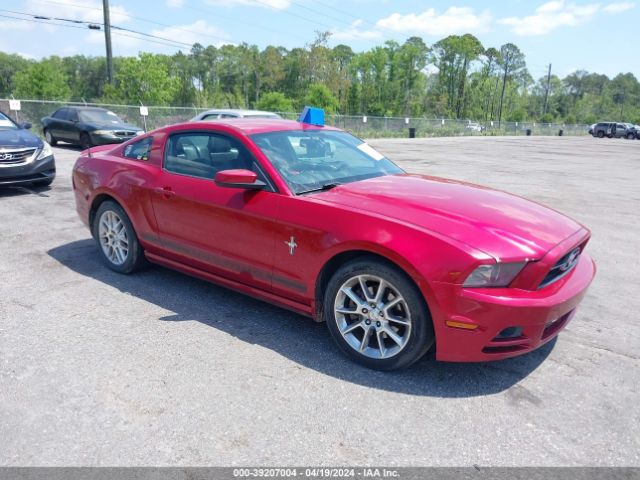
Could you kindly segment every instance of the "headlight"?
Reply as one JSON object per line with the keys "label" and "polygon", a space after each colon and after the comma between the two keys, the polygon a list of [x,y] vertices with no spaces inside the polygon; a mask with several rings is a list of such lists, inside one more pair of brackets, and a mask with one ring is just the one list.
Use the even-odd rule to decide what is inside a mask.
{"label": "headlight", "polygon": [[110,130],[96,130],[92,132],[93,134],[102,135],[108,135],[115,136],[114,131]]}
{"label": "headlight", "polygon": [[463,285],[465,287],[507,287],[515,278],[525,266],[527,262],[519,262],[515,263],[501,263],[480,265],[468,276]]}
{"label": "headlight", "polygon": [[142,130],[138,131],[136,131],[136,136],[139,136],[144,134],[145,132]]}
{"label": "headlight", "polygon": [[51,147],[48,143],[43,141],[43,145],[42,150],[37,156],[37,160],[40,160],[52,155],[53,155],[53,151]]}

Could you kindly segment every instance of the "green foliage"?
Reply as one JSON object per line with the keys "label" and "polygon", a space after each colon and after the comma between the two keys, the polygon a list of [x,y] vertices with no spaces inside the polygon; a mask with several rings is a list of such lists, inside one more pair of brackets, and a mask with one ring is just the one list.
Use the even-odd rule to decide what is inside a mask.
{"label": "green foliage", "polygon": [[69,99],[71,95],[71,90],[68,77],[64,72],[62,60],[58,57],[54,56],[36,63],[32,63],[26,68],[16,73],[13,78],[14,91],[13,93],[17,98],[32,99],[59,100],[65,101]]}
{"label": "green foliage", "polygon": [[37,62],[0,52],[0,97],[33,98],[137,104],[232,108],[250,108],[297,111],[306,104],[324,107],[330,113],[353,115],[472,119],[486,123],[490,121],[593,123],[601,120],[638,121],[640,117],[640,82],[630,72],[611,79],[604,75],[579,70],[561,79],[555,75],[533,79],[527,69],[524,55],[515,44],[508,43],[499,47],[486,47],[473,35],[451,35],[429,46],[419,37],[408,38],[404,43],[389,41],[365,51],[355,52],[347,45],[329,46],[330,33],[318,32],[314,40],[303,47],[289,49],[270,45],[263,49],[247,44],[215,46],[193,45],[191,52],[166,55],[142,53],[137,57],[114,57],[115,83],[107,86],[105,58],[78,55],[64,58],[52,57]]}
{"label": "green foliage", "polygon": [[114,85],[106,85],[104,89],[104,98],[110,101],[120,101],[132,104],[142,103],[148,105],[169,105],[179,90],[180,86],[179,78],[170,75],[168,62],[166,56],[142,53],[137,57],[128,57],[120,59],[115,75]]}
{"label": "green foliage", "polygon": [[260,99],[256,104],[256,109],[277,112],[294,112],[293,101],[280,92],[269,92],[262,95]]}
{"label": "green foliage", "polygon": [[337,112],[339,107],[339,103],[337,99],[329,89],[324,84],[310,84],[307,95],[304,98],[305,105],[323,108],[329,115]]}

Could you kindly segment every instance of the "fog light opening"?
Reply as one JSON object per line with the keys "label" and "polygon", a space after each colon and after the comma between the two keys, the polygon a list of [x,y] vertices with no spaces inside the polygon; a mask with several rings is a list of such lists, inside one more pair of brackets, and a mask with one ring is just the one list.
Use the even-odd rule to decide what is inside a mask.
{"label": "fog light opening", "polygon": [[496,339],[510,339],[520,337],[522,334],[522,327],[516,326],[512,327],[509,327],[502,330],[495,338]]}

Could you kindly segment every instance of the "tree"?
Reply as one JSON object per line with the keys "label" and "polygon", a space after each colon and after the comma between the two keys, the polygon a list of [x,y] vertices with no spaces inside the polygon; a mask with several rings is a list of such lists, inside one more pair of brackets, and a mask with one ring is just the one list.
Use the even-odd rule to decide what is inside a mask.
{"label": "tree", "polygon": [[0,97],[5,98],[15,93],[14,90],[14,77],[17,73],[26,69],[33,63],[19,55],[11,54],[0,52]]}
{"label": "tree", "polygon": [[304,103],[309,106],[323,108],[327,113],[332,114],[337,112],[339,107],[339,103],[337,99],[327,87],[321,84],[311,84],[307,94],[304,98]]}
{"label": "tree", "polygon": [[131,57],[123,58],[118,62],[115,74],[115,84],[105,86],[105,97],[110,100],[117,100],[133,104],[141,103],[148,105],[169,105],[178,91],[181,81],[176,77],[170,74],[168,57],[147,53],[140,53],[139,57]]}
{"label": "tree", "polygon": [[284,112],[289,113],[295,111],[292,100],[287,97],[282,93],[278,92],[267,92],[261,96],[260,100],[255,104],[257,109],[275,112]]}
{"label": "tree", "polygon": [[13,78],[14,90],[14,95],[19,98],[28,99],[60,100],[65,101],[69,99],[71,95],[71,90],[68,83],[68,77],[64,72],[63,63],[59,57],[54,56],[36,63],[31,64],[27,68],[16,73]]}
{"label": "tree", "polygon": [[504,97],[507,83],[513,76],[523,72],[526,66],[524,54],[519,49],[517,46],[511,43],[507,43],[501,47],[500,51],[499,64],[502,69],[502,87],[498,115],[498,122],[500,123],[502,119]]}

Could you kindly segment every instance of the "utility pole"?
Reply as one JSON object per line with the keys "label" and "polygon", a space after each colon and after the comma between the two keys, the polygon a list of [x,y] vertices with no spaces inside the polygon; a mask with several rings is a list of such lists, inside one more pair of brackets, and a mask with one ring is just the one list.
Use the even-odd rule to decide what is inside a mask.
{"label": "utility pole", "polygon": [[109,4],[109,0],[103,0],[104,28],[106,48],[107,77],[108,83],[111,84],[113,83],[113,60],[112,55],[111,34],[110,17]]}
{"label": "utility pole", "polygon": [[545,93],[545,99],[544,103],[543,116],[546,115],[548,106],[548,99],[550,87],[550,83],[551,73],[552,64],[550,63],[549,65],[548,72],[546,88]]}

